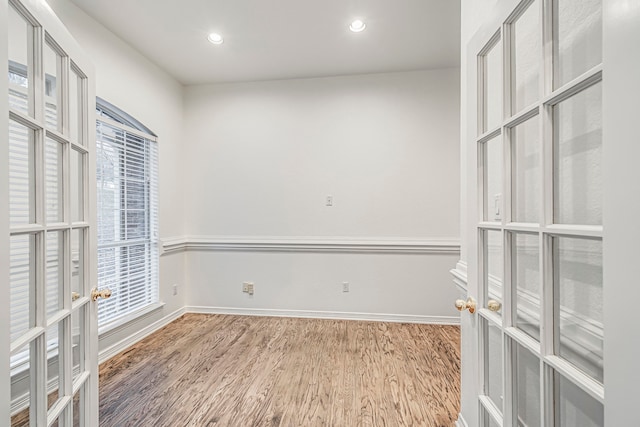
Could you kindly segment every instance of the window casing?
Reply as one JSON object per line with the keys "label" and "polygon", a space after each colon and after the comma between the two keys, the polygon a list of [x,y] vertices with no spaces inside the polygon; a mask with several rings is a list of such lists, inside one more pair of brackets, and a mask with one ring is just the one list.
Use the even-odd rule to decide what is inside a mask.
{"label": "window casing", "polygon": [[158,274],[159,253],[158,246],[158,155],[156,138],[148,129],[122,111],[104,101],[97,99],[97,171],[98,288],[111,288],[112,296],[100,303],[98,311],[98,323],[100,332],[110,329],[125,319],[158,302],[159,279]]}

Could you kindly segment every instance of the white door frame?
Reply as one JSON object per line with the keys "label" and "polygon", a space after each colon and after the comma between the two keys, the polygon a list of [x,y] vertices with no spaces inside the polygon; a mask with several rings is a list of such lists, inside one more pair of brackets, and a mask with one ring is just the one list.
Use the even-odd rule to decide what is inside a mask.
{"label": "white door frame", "polygon": [[604,224],[605,229],[604,248],[604,303],[605,345],[604,354],[606,402],[605,411],[605,422],[608,427],[638,425],[638,395],[637,386],[640,382],[640,330],[635,302],[640,300],[640,224],[640,195],[637,189],[640,182],[640,133],[638,125],[640,118],[640,2],[636,0],[604,0],[603,17],[603,59],[606,69],[604,81],[603,115]]}
{"label": "white door frame", "polygon": [[[3,239],[0,245],[0,341],[0,390],[0,422],[8,425],[10,418],[10,382],[10,297],[9,276],[9,210],[6,202],[9,198],[9,152],[6,142],[0,149],[0,199],[4,207],[0,210],[0,229],[3,233]],[[9,112],[6,96],[8,92],[8,79],[3,77],[0,81],[0,92],[4,98],[0,105],[0,135],[2,135],[2,141],[6,141],[9,130],[9,124],[8,120]],[[3,65],[8,63],[8,32],[3,29],[0,33],[0,58],[3,58]],[[4,0],[0,6],[0,28],[5,29],[8,27],[8,2]]]}

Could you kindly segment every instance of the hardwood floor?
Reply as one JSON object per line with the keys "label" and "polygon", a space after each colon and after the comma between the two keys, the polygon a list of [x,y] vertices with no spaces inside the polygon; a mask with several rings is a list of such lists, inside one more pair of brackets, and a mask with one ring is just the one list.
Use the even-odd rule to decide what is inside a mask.
{"label": "hardwood floor", "polygon": [[100,367],[100,426],[370,426],[452,426],[459,412],[460,374],[459,328],[453,326],[385,323],[350,321],[187,314],[104,364]]}

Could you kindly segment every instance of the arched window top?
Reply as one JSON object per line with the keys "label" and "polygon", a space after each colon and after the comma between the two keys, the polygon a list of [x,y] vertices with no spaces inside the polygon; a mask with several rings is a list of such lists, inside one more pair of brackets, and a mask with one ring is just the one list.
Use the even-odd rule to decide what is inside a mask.
{"label": "arched window top", "polygon": [[137,130],[145,133],[153,137],[158,137],[151,130],[139,121],[124,111],[105,100],[99,97],[96,97],[96,112],[98,116],[105,117],[123,125],[128,126]]}

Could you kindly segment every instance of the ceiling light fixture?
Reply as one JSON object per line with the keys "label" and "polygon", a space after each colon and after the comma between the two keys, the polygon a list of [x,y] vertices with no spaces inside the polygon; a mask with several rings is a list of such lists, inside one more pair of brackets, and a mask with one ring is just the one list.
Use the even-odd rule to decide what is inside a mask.
{"label": "ceiling light fixture", "polygon": [[223,39],[221,35],[216,33],[212,33],[208,35],[208,39],[211,43],[216,44],[221,44],[223,43]]}
{"label": "ceiling light fixture", "polygon": [[351,23],[349,29],[353,32],[359,32],[363,31],[366,27],[366,25],[362,20],[356,19]]}

